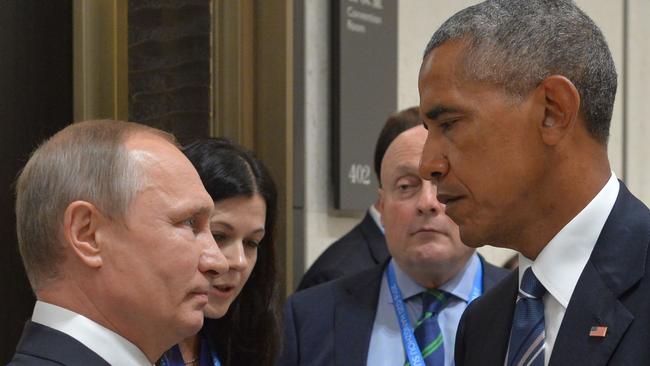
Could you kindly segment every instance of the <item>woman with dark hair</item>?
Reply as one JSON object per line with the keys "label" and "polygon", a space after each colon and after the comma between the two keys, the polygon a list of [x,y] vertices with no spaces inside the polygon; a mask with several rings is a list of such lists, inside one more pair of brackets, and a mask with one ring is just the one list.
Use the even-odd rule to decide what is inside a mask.
{"label": "woman with dark hair", "polygon": [[215,210],[210,220],[211,230],[230,267],[228,272],[215,278],[209,293],[209,301],[204,311],[205,321],[200,333],[183,341],[164,354],[159,364],[168,366],[185,365],[214,366],[273,365],[278,343],[276,274],[273,233],[277,200],[275,186],[265,167],[249,152],[225,139],[207,139],[197,141],[183,148],[185,154],[196,168],[203,183],[215,203]]}

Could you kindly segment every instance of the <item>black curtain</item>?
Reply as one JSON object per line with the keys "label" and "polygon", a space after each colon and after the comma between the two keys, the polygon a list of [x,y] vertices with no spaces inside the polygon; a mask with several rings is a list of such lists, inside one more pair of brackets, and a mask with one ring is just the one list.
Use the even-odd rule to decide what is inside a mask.
{"label": "black curtain", "polygon": [[18,252],[15,230],[14,199],[13,187],[17,174],[28,158],[29,153],[45,138],[53,134],[71,122],[73,117],[72,72],[72,0],[2,0],[0,4],[0,212],[0,316],[0,364],[7,364],[13,355],[25,321],[31,316],[34,298],[26,278]]}

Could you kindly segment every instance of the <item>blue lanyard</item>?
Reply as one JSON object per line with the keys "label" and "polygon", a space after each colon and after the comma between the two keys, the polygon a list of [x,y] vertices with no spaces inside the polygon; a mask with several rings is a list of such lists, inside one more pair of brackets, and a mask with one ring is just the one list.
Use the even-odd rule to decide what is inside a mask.
{"label": "blue lanyard", "polygon": [[[202,338],[201,343],[201,347],[199,357],[199,365],[204,365],[221,366],[221,364],[214,348],[208,345],[209,342],[206,339]],[[162,366],[185,366],[181,354],[177,344],[169,351],[164,354],[160,361]]]}
{"label": "blue lanyard", "polygon": [[480,296],[483,292],[483,266],[481,261],[479,258],[477,269],[474,280],[471,293],[470,293],[468,301],[468,305],[474,300]]}
{"label": "blue lanyard", "polygon": [[[409,320],[402,294],[397,283],[392,263],[389,262],[386,274],[388,287],[392,297],[395,311],[400,327],[403,344],[407,358],[411,366],[425,366],[424,360],[414,335],[413,328]],[[479,260],[472,290],[469,297],[468,303],[472,301],[482,294],[483,290],[483,283],[482,285],[483,271],[482,264]]]}
{"label": "blue lanyard", "polygon": [[215,351],[214,348],[210,347],[210,356],[212,360],[212,365],[215,366],[221,366],[221,364]]}

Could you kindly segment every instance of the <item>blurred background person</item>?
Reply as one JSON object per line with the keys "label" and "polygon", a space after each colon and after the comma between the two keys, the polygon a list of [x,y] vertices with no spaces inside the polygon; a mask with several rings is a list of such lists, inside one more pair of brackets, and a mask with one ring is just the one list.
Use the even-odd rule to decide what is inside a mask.
{"label": "blurred background person", "polygon": [[436,199],[437,186],[419,177],[418,170],[427,131],[419,125],[401,132],[387,147],[381,170],[381,186],[378,205],[386,235],[387,246],[392,258],[372,268],[298,292],[288,299],[284,311],[284,333],[283,348],[278,365],[330,365],[335,364],[376,366],[414,364],[419,358],[423,365],[452,365],[455,336],[459,320],[468,303],[496,284],[508,272],[484,261],[475,251],[461,243],[458,227],[445,213],[445,206]]}
{"label": "blurred background person", "polygon": [[209,302],[205,309],[205,323],[198,335],[188,338],[167,352],[159,363],[163,365],[221,365],[225,366],[246,365],[272,365],[279,341],[277,315],[277,282],[273,232],[276,216],[276,188],[266,168],[249,152],[225,139],[203,139],[186,146],[183,151],[196,168],[203,183],[214,202],[214,212],[210,220],[210,229],[229,266],[228,272],[214,279],[209,294]]}
{"label": "blurred background person", "polygon": [[[377,209],[378,201],[368,208],[368,210],[362,221],[349,232],[328,247],[311,266],[304,275],[297,289],[298,291],[328,281],[351,274],[360,272],[385,262],[390,256],[387,247],[379,211]],[[374,170],[381,189],[381,167],[384,156],[388,147],[396,137],[406,130],[421,124],[419,117],[419,107],[415,106],[400,111],[389,116],[377,140],[374,155]]]}

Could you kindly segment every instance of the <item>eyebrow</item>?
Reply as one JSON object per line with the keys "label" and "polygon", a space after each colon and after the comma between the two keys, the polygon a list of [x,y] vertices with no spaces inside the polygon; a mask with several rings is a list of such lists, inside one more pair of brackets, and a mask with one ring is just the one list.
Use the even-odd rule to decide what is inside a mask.
{"label": "eyebrow", "polygon": [[440,117],[441,115],[451,113],[456,113],[460,112],[460,110],[456,108],[441,105],[437,105],[425,113],[426,117],[429,119],[434,120]]}
{"label": "eyebrow", "polygon": [[401,165],[396,166],[394,170],[396,176],[399,178],[404,177],[402,176],[413,174],[417,175],[418,170],[418,166],[414,167],[411,165],[403,164],[399,164]]}
{"label": "eyebrow", "polygon": [[209,217],[212,212],[213,207],[205,206],[198,206],[198,205],[187,210],[189,211],[192,217],[202,216]]}
{"label": "eyebrow", "polygon": [[[211,227],[215,224],[223,225],[224,226],[230,230],[234,230],[234,227],[230,224],[224,221],[211,221],[210,224]],[[265,233],[265,228],[261,227],[253,231],[252,233]]]}

